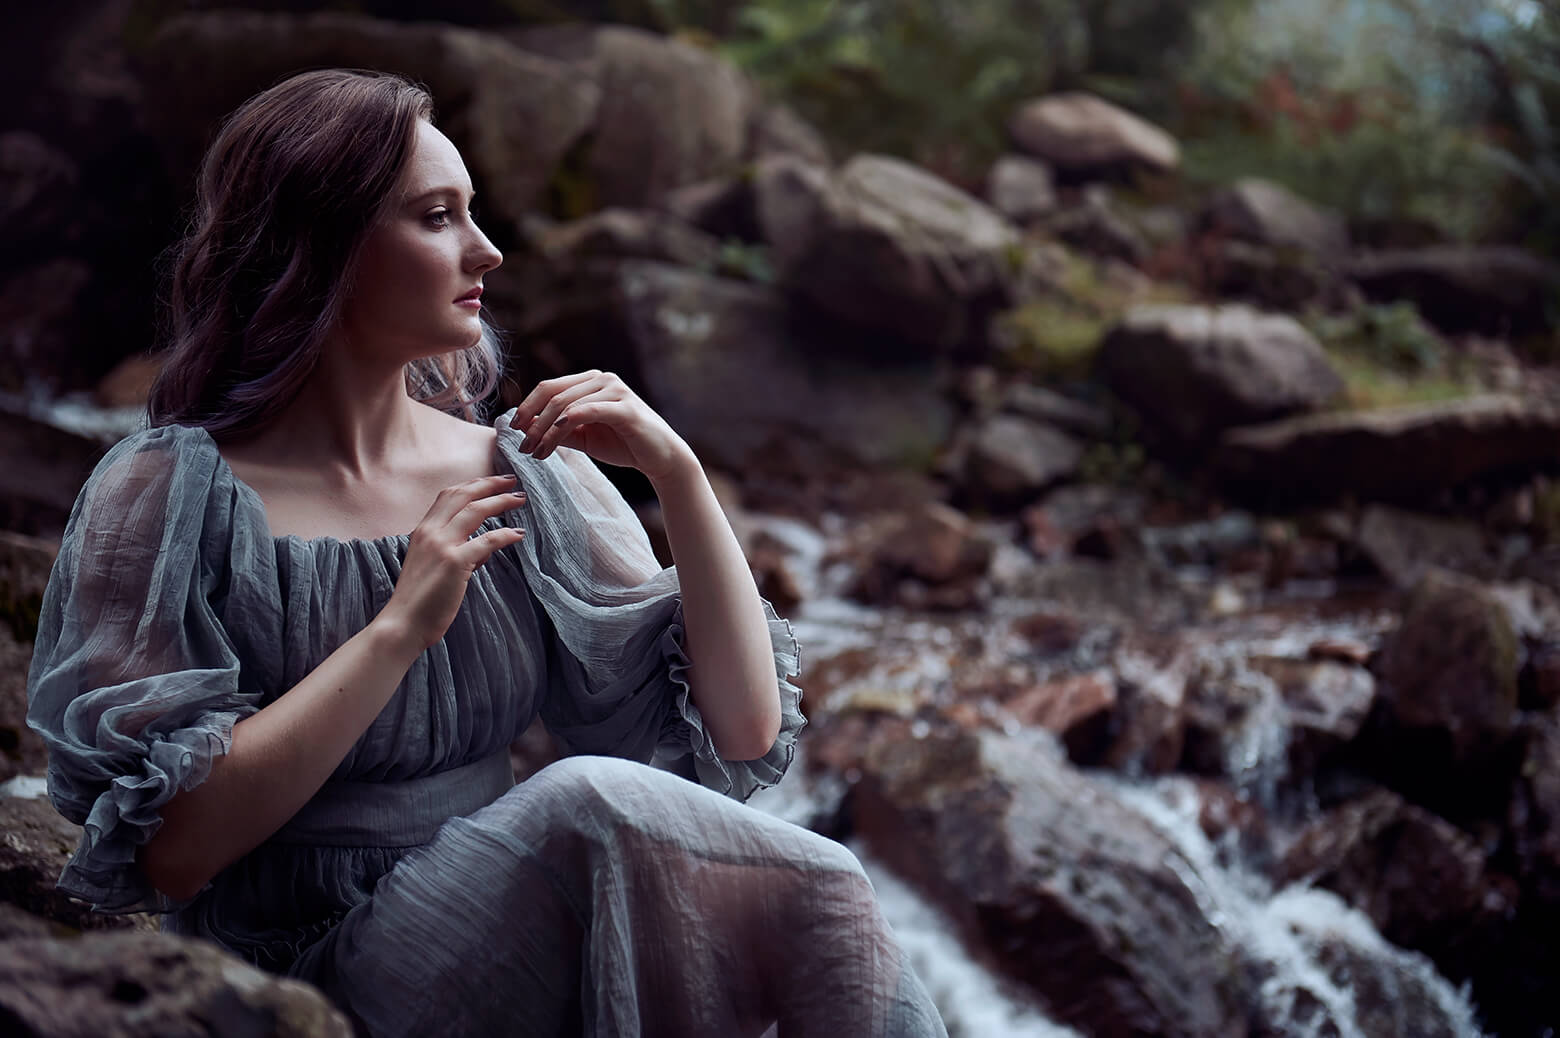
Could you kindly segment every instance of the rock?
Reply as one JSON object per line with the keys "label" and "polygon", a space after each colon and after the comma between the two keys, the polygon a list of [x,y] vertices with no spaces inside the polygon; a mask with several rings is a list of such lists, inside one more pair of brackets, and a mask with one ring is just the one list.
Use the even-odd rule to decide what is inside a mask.
{"label": "rock", "polygon": [[1380,790],[1328,812],[1303,830],[1278,867],[1280,882],[1305,882],[1331,890],[1368,916],[1387,940],[1443,959],[1476,924],[1482,925],[1486,891],[1484,856],[1472,839],[1451,824],[1387,791]]}
{"label": "rock", "polygon": [[1485,476],[1531,470],[1551,463],[1560,429],[1560,406],[1509,396],[1485,395],[1448,402],[1312,415],[1227,431],[1212,458],[1213,467],[1228,490],[1274,503],[1327,502],[1350,496],[1364,500],[1408,503],[1433,501],[1440,493]]}
{"label": "rock", "polygon": [[807,162],[826,167],[833,163],[827,142],[819,130],[805,120],[788,105],[781,103],[772,103],[757,110],[750,119],[747,155],[754,159],[773,154],[792,154]]}
{"label": "rock", "polygon": [[60,816],[47,799],[34,797],[0,797],[0,884],[0,901],[32,914],[77,929],[118,929],[148,926],[147,917],[138,915],[106,915],[93,913],[89,905],[58,892],[56,885],[60,874],[80,840],[82,829]]}
{"label": "rock", "polygon": [[1289,253],[1236,240],[1211,243],[1203,260],[1204,276],[1210,289],[1221,298],[1236,299],[1278,311],[1300,311],[1309,304],[1339,292],[1333,280],[1308,254]]}
{"label": "rock", "polygon": [[[577,366],[623,369],[673,427],[693,444],[707,463],[737,471],[751,470],[759,459],[795,458],[802,468],[840,458],[857,465],[914,464],[932,456],[951,432],[952,410],[923,364],[902,361],[867,364],[838,349],[826,330],[799,324],[784,299],[775,289],[646,261],[616,260],[585,264],[580,279],[546,302],[552,311],[530,328],[528,338],[553,342]],[[604,342],[629,351],[628,357],[600,354]]]}
{"label": "rock", "polygon": [[1024,226],[1035,222],[1055,210],[1057,199],[1050,170],[1044,164],[1020,155],[1005,155],[995,162],[988,174],[986,185],[986,197],[992,208],[1017,225]]}
{"label": "rock", "polygon": [[1290,779],[1303,779],[1314,773],[1322,762],[1353,741],[1360,734],[1376,699],[1376,681],[1370,672],[1358,664],[1325,659],[1298,659],[1257,655],[1246,660],[1249,668],[1270,678],[1278,691],[1288,731],[1287,768]]}
{"label": "rock", "polygon": [[1500,566],[1485,544],[1483,532],[1476,523],[1409,512],[1385,506],[1373,505],[1366,509],[1359,522],[1356,543],[1361,552],[1399,588],[1410,589],[1433,569],[1445,569],[1479,579],[1494,579]]}
{"label": "rock", "polygon": [[1105,194],[1091,191],[1085,193],[1081,204],[1058,209],[1045,220],[1045,228],[1056,237],[1085,254],[1106,259],[1118,260],[1132,266],[1144,263],[1151,249],[1140,232],[1113,211]]}
{"label": "rock", "polygon": [[1063,395],[1046,387],[1028,383],[1016,382],[1008,385],[1001,398],[1001,409],[1086,438],[1101,439],[1109,434],[1111,423],[1109,415],[1101,409]]}
{"label": "rock", "polygon": [[757,242],[761,238],[757,222],[753,185],[749,179],[733,177],[703,181],[669,191],[661,197],[657,206],[664,212],[719,239],[736,239],[746,242]]}
{"label": "rock", "polygon": [[1307,648],[1307,657],[1312,660],[1337,662],[1360,666],[1366,666],[1371,656],[1371,647],[1363,643],[1343,638],[1324,638],[1314,642]]}
{"label": "rock", "polygon": [[1348,226],[1341,214],[1303,199],[1279,184],[1258,178],[1243,178],[1215,192],[1207,202],[1200,216],[1201,226],[1217,234],[1281,250],[1293,250],[1326,259],[1336,259],[1349,249]]}
{"label": "rock", "polygon": [[1183,1036],[1242,1033],[1254,993],[1240,964],[1241,950],[1207,917],[1185,876],[1194,868],[1159,830],[1067,764],[1047,737],[933,730],[925,739],[875,739],[868,749],[852,809],[857,831],[876,855],[947,907],[964,930],[979,939],[995,964],[1045,998],[1054,1018],[1087,1034]]}
{"label": "rock", "polygon": [[1072,176],[1093,176],[1140,168],[1156,172],[1176,171],[1180,161],[1179,147],[1171,135],[1137,116],[1095,96],[1080,92],[1054,94],[1024,103],[1009,121],[1009,133],[1019,149]]}
{"label": "rock", "polygon": [[933,353],[979,346],[990,317],[1010,300],[1010,283],[1017,273],[1017,230],[979,200],[907,162],[885,156],[859,155],[846,164],[836,177],[787,155],[760,160],[754,174],[756,209],[763,238],[773,247],[781,282],[832,319],[892,336],[897,351],[905,344]]}
{"label": "rock", "polygon": [[60,536],[82,485],[104,452],[105,445],[0,405],[0,456],[8,460],[0,470],[0,528],[54,539]]}
{"label": "rock", "polygon": [[1187,729],[1186,710],[1188,682],[1198,663],[1194,655],[1179,644],[1134,641],[1121,646],[1112,659],[1119,702],[1110,744],[1102,759],[1078,762],[1105,766],[1132,774],[1163,774],[1178,768],[1186,758]]}
{"label": "rock", "polygon": [[1340,393],[1344,383],[1331,366],[1320,344],[1291,317],[1260,313],[1244,306],[1143,305],[1132,308],[1104,337],[1099,358],[1101,371],[1111,389],[1178,445],[1189,447],[1210,443],[1223,429],[1320,409]]}
{"label": "rock", "polygon": [[1530,651],[1520,676],[1519,705],[1524,710],[1548,711],[1560,703],[1560,640],[1551,640],[1537,646]]}
{"label": "rock", "polygon": [[[604,134],[627,118],[622,110],[643,95],[625,87],[614,94],[609,114],[604,97],[621,79],[597,84],[567,64],[528,53],[491,34],[434,23],[395,23],[352,15],[326,13],[298,16],[222,10],[177,16],[163,25],[149,46],[144,64],[152,129],[179,176],[189,176],[217,122],[251,96],[297,70],[332,66],[394,69],[427,86],[435,99],[440,126],[459,147],[490,217],[515,230],[523,226],[525,212],[538,204],[567,154],[590,133],[597,149],[604,147]],[[667,174],[662,164],[631,148],[632,133],[614,139],[618,162],[632,165],[637,182],[624,198],[600,185],[596,197],[602,203],[639,204],[641,193]]]}
{"label": "rock", "polygon": [[1508,738],[1516,721],[1517,699],[1518,645],[1506,609],[1477,583],[1448,575],[1433,574],[1424,578],[1409,596],[1399,628],[1386,637],[1373,665],[1381,684],[1382,700],[1396,726],[1420,732],[1448,750],[1452,761],[1461,762],[1489,754]]}
{"label": "rock", "polygon": [[708,271],[713,270],[719,260],[720,245],[712,236],[671,216],[651,211],[608,208],[571,222],[555,225],[544,231],[537,242],[538,251],[551,263],[567,265],[589,258],[614,258],[655,260]]}
{"label": "rock", "polygon": [[1108,670],[1055,678],[1027,689],[1005,703],[1006,708],[1020,724],[1046,729],[1054,734],[1067,749],[1069,758],[1079,763],[1097,760],[1104,754],[1109,736],[1109,730],[1117,704],[1116,685]]}
{"label": "rock", "polygon": [[[1274,686],[1237,659],[1198,660],[1185,679],[1181,718],[1183,741],[1179,769],[1200,775],[1229,778],[1239,790],[1249,790],[1269,780],[1277,747],[1272,745],[1273,738],[1282,734],[1283,709]],[[1262,800],[1270,799],[1272,790],[1257,788]]]}
{"label": "rock", "polygon": [[94,399],[101,407],[145,410],[152,386],[164,367],[165,355],[136,354],[125,358],[110,371],[98,384],[94,391]]}
{"label": "rock", "polygon": [[[996,548],[993,543],[979,533],[965,515],[940,502],[925,502],[911,511],[891,514],[867,526],[863,534],[866,543],[857,549],[867,560],[852,589],[853,596],[870,603],[896,603],[912,607],[941,604],[949,608],[966,608],[974,602],[976,584],[986,573]],[[940,593],[936,600],[929,600],[925,590],[903,586],[908,579],[937,589]]]}
{"label": "rock", "polygon": [[1412,250],[1391,250],[1357,256],[1347,266],[1347,272],[1371,300],[1411,300],[1431,323],[1448,332],[1476,331],[1499,336],[1519,335],[1553,328],[1548,302],[1560,287],[1560,267],[1531,253],[1508,247],[1441,246]]}
{"label": "rock", "polygon": [[269,976],[207,942],[154,933],[121,933],[83,938],[26,938],[0,942],[0,1016],[19,1029],[15,1033],[49,1038],[91,1034],[103,1038],[160,1038],[172,1035],[266,1035],[278,1038],[351,1038],[350,1022],[316,989],[301,982]]}
{"label": "rock", "polygon": [[1017,504],[1037,496],[1052,484],[1075,474],[1083,454],[1082,444],[1049,425],[1017,415],[999,414],[985,421],[974,434],[964,463],[963,482],[967,492],[978,500]]}

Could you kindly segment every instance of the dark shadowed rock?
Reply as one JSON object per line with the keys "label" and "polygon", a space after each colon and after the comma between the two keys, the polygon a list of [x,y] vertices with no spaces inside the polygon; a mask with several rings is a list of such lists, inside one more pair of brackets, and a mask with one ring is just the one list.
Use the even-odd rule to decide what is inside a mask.
{"label": "dark shadowed rock", "polygon": [[1003,705],[1021,724],[1042,728],[1054,733],[1066,748],[1070,759],[1082,763],[1098,760],[1106,750],[1118,702],[1116,683],[1108,670],[1068,675],[1052,679],[1024,690]]}
{"label": "dark shadowed rock", "polygon": [[75,938],[25,938],[0,942],[0,1019],[16,1029],[7,1033],[44,1038],[89,1035],[99,1038],[162,1038],[199,1035],[270,1036],[277,1038],[351,1038],[351,1024],[319,991],[303,983],[267,975],[207,942],[154,933],[124,933]]}
{"label": "dark shadowed rock", "polygon": [[1397,586],[1406,589],[1414,586],[1433,569],[1444,569],[1480,579],[1493,579],[1497,574],[1500,565],[1486,543],[1483,531],[1473,522],[1410,512],[1386,506],[1374,505],[1366,509],[1359,522],[1355,541],[1361,551]]}
{"label": "dark shadowed rock", "polygon": [[1548,403],[1509,396],[1488,395],[1447,402],[1306,416],[1227,431],[1213,458],[1214,466],[1230,489],[1275,501],[1308,502],[1335,500],[1345,496],[1406,503],[1433,500],[1439,492],[1482,477],[1526,471],[1552,463],[1560,436],[1560,409]]}
{"label": "dark shadowed rock", "polygon": [[1181,445],[1205,444],[1227,428],[1319,409],[1337,396],[1344,386],[1318,342],[1291,317],[1261,313],[1244,306],[1207,307],[1150,305],[1133,308],[1108,332],[1102,344],[1099,363],[1108,385],[1157,429]]}
{"label": "dark shadowed rock", "polygon": [[1107,193],[1090,188],[1077,204],[1058,209],[1044,220],[1045,230],[1082,253],[1101,258],[1117,260],[1129,265],[1140,265],[1148,256],[1151,248],[1144,236],[1112,208]]}
{"label": "dark shadowed rock", "polygon": [[1256,244],[1308,253],[1325,258],[1338,258],[1349,246],[1347,226],[1341,214],[1303,199],[1279,184],[1258,178],[1244,178],[1215,192],[1205,205],[1200,221],[1203,227],[1216,233]]}
{"label": "dark shadowed rock", "polygon": [[611,258],[656,260],[709,271],[716,265],[721,247],[714,237],[674,217],[652,211],[608,208],[571,222],[555,225],[542,232],[535,244],[546,261],[557,264],[572,264],[588,258]]}
{"label": "dark shadowed rock", "polygon": [[1070,766],[1047,736],[1008,737],[986,732],[938,731],[923,739],[876,739],[867,752],[853,810],[857,828],[875,852],[947,906],[966,931],[979,937],[1001,968],[1040,993],[1058,1019],[1089,1034],[1193,1036],[1241,1033],[1254,991],[1228,936],[1206,919],[1191,886],[1181,878],[1190,867],[1163,834]]}
{"label": "dark shadowed rock", "polygon": [[1448,575],[1432,574],[1424,578],[1409,596],[1399,628],[1385,639],[1372,667],[1381,681],[1381,697],[1395,726],[1430,736],[1444,747],[1454,762],[1486,755],[1503,743],[1512,732],[1517,710],[1518,643],[1505,607],[1477,583]]}
{"label": "dark shadowed rock", "polygon": [[828,144],[819,130],[804,119],[791,107],[781,102],[763,106],[752,115],[749,128],[748,156],[755,158],[771,154],[791,154],[811,163],[828,166],[832,161]]}
{"label": "dark shadowed rock", "polygon": [[12,263],[43,245],[52,253],[76,218],[73,210],[78,203],[74,195],[81,175],[77,165],[69,156],[51,146],[36,134],[24,131],[0,132],[0,225],[7,229],[0,246],[0,258]]}
{"label": "dark shadowed rock", "polygon": [[852,589],[853,596],[872,603],[897,603],[913,607],[969,608],[976,599],[976,586],[989,567],[996,546],[978,531],[964,514],[940,502],[926,502],[908,511],[892,513],[863,526],[857,551],[866,559]]}
{"label": "dark shadowed rock", "polygon": [[1336,296],[1342,291],[1336,279],[1325,270],[1312,255],[1252,244],[1241,240],[1225,240],[1209,243],[1203,263],[1204,276],[1210,289],[1222,298],[1237,299],[1267,308],[1283,311],[1298,311],[1315,301]]}
{"label": "dark shadowed rock", "polygon": [[1011,383],[1003,392],[1000,405],[1002,410],[1029,418],[1086,438],[1103,438],[1110,432],[1110,417],[1103,409],[1063,395],[1043,386],[1026,383]]}
{"label": "dark shadowed rock", "polygon": [[147,917],[138,915],[104,915],[92,913],[88,905],[56,891],[58,876],[80,840],[81,828],[60,816],[47,799],[30,797],[0,797],[0,900],[32,914],[77,929],[147,928]]}
{"label": "dark shadowed rock", "polygon": [[1167,132],[1137,116],[1094,95],[1078,92],[1054,94],[1024,103],[1009,121],[1009,133],[1019,149],[1062,171],[1076,175],[1106,174],[1138,168],[1161,172],[1172,171],[1180,165],[1179,145]]}
{"label": "dark shadowed rock", "polygon": [[1370,672],[1356,663],[1325,659],[1297,659],[1258,655],[1247,660],[1248,667],[1268,677],[1277,688],[1288,730],[1288,774],[1298,778],[1309,776],[1320,762],[1358,737],[1376,699],[1376,681]]}
{"label": "dark shadowed rock", "polygon": [[1560,287],[1560,267],[1518,248],[1439,246],[1422,249],[1377,252],[1354,257],[1346,271],[1371,299],[1412,301],[1430,322],[1447,331],[1475,331],[1498,335],[1521,334],[1551,327],[1550,302]]}
{"label": "dark shadowed rock", "polygon": [[0,528],[53,539],[61,534],[81,487],[106,448],[103,443],[0,406],[0,456],[7,460],[0,468]]}
{"label": "dark shadowed rock", "polygon": [[986,199],[996,211],[1020,226],[1032,223],[1054,210],[1057,203],[1055,188],[1049,168],[1042,163],[1020,155],[1007,155],[998,159],[989,171],[986,186]]}
{"label": "dark shadowed rock", "polygon": [[16,393],[26,391],[29,378],[54,382],[69,377],[82,345],[82,314],[92,277],[91,267],[80,258],[58,257],[8,272],[0,289],[0,390]]}
{"label": "dark shadowed rock", "polygon": [[1484,856],[1472,838],[1444,820],[1385,790],[1379,790],[1327,813],[1305,829],[1286,854],[1278,872],[1282,883],[1304,881],[1331,890],[1368,916],[1389,941],[1443,959],[1471,929],[1484,924],[1487,891]]}
{"label": "dark shadowed rock", "polygon": [[825,314],[853,326],[885,332],[924,351],[943,351],[980,342],[990,315],[1007,302],[1018,264],[1016,228],[976,198],[904,161],[886,156],[858,155],[835,176],[787,155],[759,161],[753,179],[761,235],[773,248],[782,283]]}
{"label": "dark shadowed rock", "polygon": [[[384,69],[403,73],[426,85],[434,96],[441,127],[460,148],[490,214],[513,229],[521,226],[524,212],[538,203],[565,156],[590,131],[603,126],[599,111],[604,89],[570,65],[520,50],[492,34],[432,23],[399,24],[334,13],[293,16],[228,10],[178,16],[160,29],[144,61],[152,126],[176,172],[188,177],[220,119],[251,96],[294,71],[335,66]],[[648,164],[635,169],[646,187],[665,173]],[[640,202],[637,190],[629,198],[603,192],[602,201]],[[632,90],[619,90],[612,111],[620,112]]]}

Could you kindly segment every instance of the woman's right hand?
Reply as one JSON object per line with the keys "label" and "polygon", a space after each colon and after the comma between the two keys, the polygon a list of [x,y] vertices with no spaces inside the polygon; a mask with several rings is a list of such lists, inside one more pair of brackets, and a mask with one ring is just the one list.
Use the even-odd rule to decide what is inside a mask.
{"label": "woman's right hand", "polygon": [[522,505],[526,495],[514,491],[517,481],[514,475],[500,475],[476,479],[446,488],[437,495],[423,519],[412,533],[395,591],[375,621],[392,624],[420,652],[441,639],[456,616],[464,598],[471,575],[498,550],[521,540],[525,531],[504,526],[472,538],[472,534],[486,519]]}

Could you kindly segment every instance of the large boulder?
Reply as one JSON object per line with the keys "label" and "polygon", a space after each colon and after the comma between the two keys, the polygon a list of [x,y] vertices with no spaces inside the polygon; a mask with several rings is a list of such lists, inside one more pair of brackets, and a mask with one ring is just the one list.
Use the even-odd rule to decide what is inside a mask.
{"label": "large boulder", "polygon": [[964,449],[961,477],[965,493],[974,500],[1009,506],[1020,505],[1036,498],[1052,485],[1076,473],[1084,453],[1083,444],[1050,424],[1017,414],[1002,413],[985,420],[975,429]]}
{"label": "large boulder", "polygon": [[1322,258],[1338,259],[1349,247],[1348,227],[1341,214],[1314,204],[1294,194],[1279,184],[1258,178],[1245,178],[1215,192],[1206,203],[1200,221],[1203,227],[1218,234],[1264,246],[1313,254]]}
{"label": "large boulder", "polygon": [[1188,876],[1195,868],[1161,831],[1069,765],[1049,737],[1031,732],[1021,737],[953,730],[933,732],[923,739],[878,739],[868,748],[853,803],[855,826],[873,852],[949,908],[963,928],[982,939],[997,965],[1041,994],[1058,1020],[1089,1034],[1186,1036],[1242,1033],[1256,993],[1231,937],[1206,916]]}
{"label": "large boulder", "polygon": [[0,528],[43,537],[58,537],[62,532],[80,489],[105,450],[104,443],[0,405],[0,456],[8,460],[0,470]]}
{"label": "large boulder", "polygon": [[994,209],[1008,219],[1021,226],[1032,223],[1053,211],[1058,203],[1051,170],[1044,164],[1021,155],[1005,155],[998,159],[989,171],[986,184],[986,198]]}
{"label": "large boulder", "polygon": [[1541,401],[1494,394],[1437,403],[1304,416],[1227,431],[1213,458],[1214,467],[1229,489],[1279,502],[1318,502],[1346,497],[1407,503],[1432,501],[1443,491],[1480,478],[1529,471],[1553,462],[1556,442],[1560,442],[1560,407]]}
{"label": "large boulder", "polygon": [[758,162],[754,175],[758,224],[763,237],[772,247],[783,284],[829,317],[857,327],[884,332],[924,352],[939,352],[981,343],[989,317],[1008,301],[1018,247],[1017,229],[981,201],[908,162],[886,156],[858,155],[835,176],[787,155]]}
{"label": "large boulder", "polygon": [[1339,395],[1344,386],[1319,343],[1295,320],[1284,315],[1264,314],[1244,306],[1143,305],[1132,309],[1104,336],[1098,365],[1109,387],[1176,447],[1193,448],[1209,444],[1219,433],[1232,427],[1317,410]]}
{"label": "large boulder", "polygon": [[[547,342],[570,358],[572,366],[618,367],[643,390],[652,404],[712,464],[742,472],[762,458],[771,465],[785,459],[831,471],[841,457],[853,464],[925,464],[951,432],[952,408],[936,388],[934,373],[915,361],[866,363],[837,348],[827,330],[798,324],[792,309],[775,289],[648,261],[610,260],[587,264],[578,278],[548,302],[548,317],[530,326],[530,339]],[[602,343],[619,344],[622,352],[612,357],[601,352]]]}
{"label": "large boulder", "polygon": [[78,938],[31,937],[0,941],[0,1017],[9,1033],[30,1038],[72,1038],[88,1034],[98,1038],[162,1038],[175,1035],[263,1035],[275,1038],[351,1038],[353,1026],[318,990],[302,982],[270,976],[207,942],[155,933],[122,933]]}
{"label": "large boulder", "polygon": [[26,682],[43,594],[58,547],[56,543],[0,530],[0,780],[19,772],[41,776],[47,765],[46,748],[40,736],[26,725]]}
{"label": "large boulder", "polygon": [[1479,525],[1471,521],[1412,512],[1384,505],[1370,505],[1361,515],[1355,534],[1356,547],[1386,576],[1397,586],[1406,590],[1416,586],[1431,570],[1442,569],[1485,580],[1498,576],[1499,561],[1491,550]]}
{"label": "large boulder", "polygon": [[150,126],[161,142],[171,167],[182,177],[190,175],[220,119],[252,95],[294,72],[333,65],[400,72],[427,86],[434,97],[440,125],[460,149],[491,218],[518,229],[525,211],[539,204],[564,158],[597,124],[603,89],[570,65],[523,51],[490,34],[435,23],[397,24],[351,15],[328,13],[294,16],[222,10],[177,16],[162,27],[148,46],[144,62]]}
{"label": "large boulder", "polygon": [[1447,331],[1474,331],[1497,335],[1521,334],[1553,327],[1551,302],[1560,287],[1560,266],[1521,250],[1507,247],[1472,247],[1448,245],[1412,250],[1390,250],[1356,256],[1347,266],[1347,273],[1371,299],[1390,301],[1404,299],[1412,301],[1429,321]]}
{"label": "large boulder", "polygon": [[92,913],[90,906],[57,891],[57,879],[80,840],[82,829],[62,817],[46,798],[0,795],[0,866],[0,901],[38,917],[75,929],[154,928],[154,924],[145,915],[112,915]]}
{"label": "large boulder", "polygon": [[1069,176],[1085,176],[1115,173],[1139,168],[1157,172],[1173,171],[1179,167],[1180,151],[1176,140],[1164,130],[1131,113],[1096,96],[1078,91],[1047,96],[1024,103],[1010,119],[1009,132],[1018,149],[1043,161]]}

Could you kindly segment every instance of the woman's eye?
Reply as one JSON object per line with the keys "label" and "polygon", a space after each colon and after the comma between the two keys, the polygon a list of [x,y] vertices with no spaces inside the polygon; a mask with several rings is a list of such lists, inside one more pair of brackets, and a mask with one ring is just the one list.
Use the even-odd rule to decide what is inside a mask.
{"label": "woman's eye", "polygon": [[440,209],[431,212],[426,216],[431,225],[437,228],[442,228],[447,226],[449,221],[450,211],[446,209]]}

